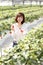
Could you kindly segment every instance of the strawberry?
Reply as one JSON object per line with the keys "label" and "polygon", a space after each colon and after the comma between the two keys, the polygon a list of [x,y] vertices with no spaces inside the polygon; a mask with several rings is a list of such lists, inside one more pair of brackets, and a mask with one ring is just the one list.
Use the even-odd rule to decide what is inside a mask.
{"label": "strawberry", "polygon": [[22,28],[20,31],[23,32]]}
{"label": "strawberry", "polygon": [[11,30],[10,33],[11,34],[12,34]]}
{"label": "strawberry", "polygon": [[11,27],[14,28],[14,25]]}

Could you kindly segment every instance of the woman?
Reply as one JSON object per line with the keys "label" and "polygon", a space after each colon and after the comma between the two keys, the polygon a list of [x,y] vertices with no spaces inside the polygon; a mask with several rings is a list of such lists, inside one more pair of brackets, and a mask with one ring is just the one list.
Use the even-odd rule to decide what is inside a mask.
{"label": "woman", "polygon": [[13,36],[14,36],[13,46],[14,48],[14,45],[17,45],[18,41],[23,38],[24,34],[26,34],[26,29],[25,31],[22,27],[25,21],[25,17],[23,13],[18,13],[15,19],[16,23],[12,24],[11,27],[11,31]]}

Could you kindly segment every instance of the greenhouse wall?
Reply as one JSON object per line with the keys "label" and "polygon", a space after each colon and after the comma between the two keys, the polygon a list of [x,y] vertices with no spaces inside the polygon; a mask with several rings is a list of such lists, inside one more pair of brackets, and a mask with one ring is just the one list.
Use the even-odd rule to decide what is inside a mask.
{"label": "greenhouse wall", "polygon": [[[15,0],[0,0],[0,6],[9,6],[17,4],[23,4],[23,1],[17,0],[13,1]],[[38,1],[32,0],[32,2],[27,0],[28,1],[24,0],[24,4],[29,4],[36,5],[40,5],[40,1]],[[43,1],[41,1],[41,5],[43,5]]]}

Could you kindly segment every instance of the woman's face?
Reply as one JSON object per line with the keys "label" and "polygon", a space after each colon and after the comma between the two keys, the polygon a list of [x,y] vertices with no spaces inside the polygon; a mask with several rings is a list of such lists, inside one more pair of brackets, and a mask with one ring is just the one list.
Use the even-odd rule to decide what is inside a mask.
{"label": "woman's face", "polygon": [[21,23],[23,20],[23,16],[21,16],[17,18],[18,23]]}

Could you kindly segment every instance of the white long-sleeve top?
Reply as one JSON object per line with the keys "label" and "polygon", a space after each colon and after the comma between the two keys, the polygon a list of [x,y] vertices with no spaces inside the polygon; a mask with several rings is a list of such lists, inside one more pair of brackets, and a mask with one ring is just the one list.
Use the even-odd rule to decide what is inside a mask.
{"label": "white long-sleeve top", "polygon": [[18,26],[18,23],[13,23],[15,24],[12,24],[11,28],[15,29],[12,31],[12,35],[14,38],[14,40],[18,42],[19,40],[23,39],[26,34],[27,34],[27,30],[25,26],[24,28],[25,23],[22,24],[20,29]]}

